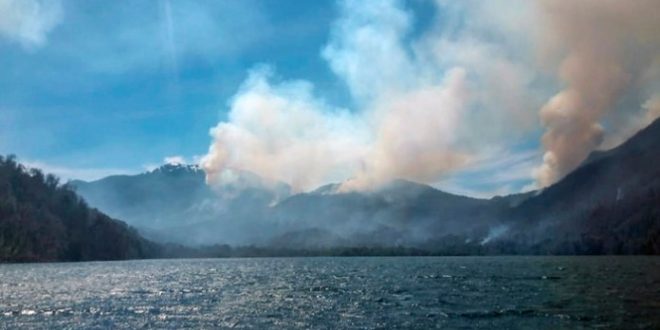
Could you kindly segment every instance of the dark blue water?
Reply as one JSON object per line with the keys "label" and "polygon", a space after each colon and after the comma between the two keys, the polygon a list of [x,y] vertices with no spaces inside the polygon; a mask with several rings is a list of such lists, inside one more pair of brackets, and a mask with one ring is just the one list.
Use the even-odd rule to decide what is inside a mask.
{"label": "dark blue water", "polygon": [[581,328],[660,329],[660,257],[431,257],[425,258],[284,258],[262,259],[164,260],[78,263],[0,265],[0,328],[24,328],[304,328],[333,329],[338,328],[372,329],[383,328],[443,328],[570,329]]}

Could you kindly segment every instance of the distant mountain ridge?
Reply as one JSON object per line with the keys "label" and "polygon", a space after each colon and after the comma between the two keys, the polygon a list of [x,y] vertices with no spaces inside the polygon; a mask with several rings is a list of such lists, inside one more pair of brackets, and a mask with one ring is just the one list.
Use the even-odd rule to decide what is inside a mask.
{"label": "distant mountain ridge", "polygon": [[176,164],[166,164],[151,171],[135,175],[124,175],[110,176],[93,182],[75,181],[70,182],[89,203],[113,216],[124,220],[140,229],[141,233],[150,238],[162,241],[192,244],[209,244],[221,242],[240,243],[240,236],[250,236],[254,232],[242,225],[241,219],[254,216],[258,211],[268,208],[271,204],[289,196],[290,187],[281,183],[267,183],[252,173],[235,171],[225,184],[219,187],[212,187],[206,184],[204,171],[196,165]]}
{"label": "distant mountain ridge", "polygon": [[[73,182],[79,192],[92,204],[138,227],[147,237],[163,241],[197,245],[221,243],[290,246],[291,239],[297,236],[300,242],[304,233],[325,233],[330,239],[309,238],[309,243],[303,245],[310,248],[328,245],[330,241],[352,246],[368,245],[372,246],[393,244],[402,245],[414,245],[433,238],[435,232],[463,234],[466,230],[481,232],[484,236],[488,230],[479,227],[485,226],[493,213],[509,204],[507,197],[492,201],[448,194],[429,186],[402,180],[396,180],[372,192],[338,192],[339,184],[328,185],[311,192],[292,195],[278,194],[262,186],[210,188],[204,183],[204,174],[198,167],[189,165],[165,165],[157,170],[133,176],[116,176],[89,183]],[[182,174],[190,186],[186,188],[178,184]],[[157,192],[150,194],[152,179],[157,181]],[[126,193],[128,188],[142,192],[136,198],[134,193]],[[116,205],[115,201],[131,201],[127,206]],[[203,190],[203,198],[190,197]],[[162,227],[164,217],[168,219],[167,226]],[[132,178],[130,184],[123,181]],[[120,212],[112,212],[115,207]]]}
{"label": "distant mountain ridge", "polygon": [[[484,199],[453,195],[425,185],[398,179],[376,190],[367,192],[340,192],[338,184],[325,185],[307,193],[291,194],[289,186],[247,185],[235,184],[211,188],[205,184],[203,171],[195,166],[169,165],[141,175],[110,177],[90,183],[74,182],[80,192],[91,204],[139,227],[151,237],[186,244],[204,244],[227,243],[237,245],[251,244],[289,248],[319,248],[335,246],[409,246],[454,254],[527,253],[555,254],[560,253],[660,253],[659,209],[660,167],[660,121],[656,121],[615,149],[596,153],[575,170],[557,183],[541,191]],[[249,174],[251,182],[260,182],[253,174],[239,172],[237,178]]]}
{"label": "distant mountain ridge", "polygon": [[[557,183],[541,191],[484,199],[453,195],[425,185],[399,179],[369,192],[341,191],[336,183],[307,193],[291,194],[288,185],[266,181],[248,172],[232,172],[224,184],[212,187],[205,184],[205,173],[195,165],[165,165],[152,171],[132,176],[113,176],[89,183],[77,181],[62,185],[56,177],[22,166],[12,157],[0,157],[0,261],[61,261],[112,260],[174,256],[245,256],[401,254],[437,255],[532,254],[660,254],[660,119],[614,149],[597,153]],[[129,225],[140,226],[140,231],[150,239],[193,245],[214,245],[195,249],[169,244],[158,244],[144,238]],[[116,207],[111,217],[101,212]],[[114,219],[120,214],[129,224]],[[85,199],[75,193],[74,185]]]}
{"label": "distant mountain ridge", "polygon": [[194,213],[194,208],[203,208],[206,200],[214,197],[210,187],[205,184],[205,173],[196,165],[179,165],[167,164],[148,172],[136,175],[119,175],[106,177],[90,183],[82,181],[73,181],[69,183],[92,205],[106,211],[110,215],[117,218],[124,219],[133,225],[139,227],[147,225],[157,227],[170,225],[173,220],[180,224],[197,220],[189,218],[189,214]]}

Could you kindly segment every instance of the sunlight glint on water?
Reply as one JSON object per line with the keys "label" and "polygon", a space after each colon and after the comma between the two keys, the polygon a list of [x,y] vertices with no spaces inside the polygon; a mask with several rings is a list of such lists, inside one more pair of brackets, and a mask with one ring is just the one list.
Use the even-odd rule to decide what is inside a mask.
{"label": "sunlight glint on water", "polygon": [[0,328],[32,327],[171,328],[189,327],[262,328],[429,328],[492,327],[548,329],[603,326],[618,328],[634,324],[644,329],[660,326],[660,257],[429,257],[425,258],[301,258],[133,261],[55,264],[17,264],[0,266]]}

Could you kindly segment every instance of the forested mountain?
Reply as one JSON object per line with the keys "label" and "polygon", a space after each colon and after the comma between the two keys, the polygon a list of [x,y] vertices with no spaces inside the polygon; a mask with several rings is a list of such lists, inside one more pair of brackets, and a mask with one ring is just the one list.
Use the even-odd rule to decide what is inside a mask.
{"label": "forested mountain", "polygon": [[484,200],[448,194],[427,186],[401,181],[395,182],[378,191],[367,193],[333,193],[333,186],[326,186],[312,193],[293,196],[279,204],[275,209],[279,218],[306,224],[325,231],[325,236],[318,231],[300,231],[280,236],[275,242],[284,246],[320,241],[326,246],[331,238],[338,244],[376,246],[412,246],[440,254],[660,254],[660,145],[660,119],[656,121],[613,150],[595,152],[577,169],[555,184],[541,191]]}
{"label": "forested mountain", "polygon": [[505,199],[493,201],[449,194],[429,186],[402,180],[397,180],[375,191],[339,193],[335,191],[337,185],[330,185],[309,193],[289,194],[289,187],[283,184],[267,185],[252,173],[239,173],[240,181],[211,188],[204,182],[204,172],[195,165],[164,165],[156,170],[132,176],[112,176],[93,182],[73,181],[77,191],[94,206],[137,227],[147,237],[162,241],[193,245],[224,243],[235,245],[255,244],[291,248],[313,248],[340,245],[361,246],[417,244],[442,234],[460,234],[477,232],[481,235],[486,235],[484,227],[496,211],[506,204]]}
{"label": "forested mountain", "polygon": [[530,251],[537,253],[594,254],[610,253],[643,253],[660,254],[660,119],[656,121],[616,148],[606,151],[596,152],[577,169],[562,180],[529,199],[507,213],[511,232],[499,245],[507,252]]}
{"label": "forested mountain", "polygon": [[[501,205],[493,201],[449,194],[429,186],[403,180],[396,180],[377,190],[368,192],[324,193],[315,192],[295,195],[278,204],[272,211],[277,222],[291,231],[275,240],[276,244],[292,247],[291,242],[295,242],[309,248],[323,241],[319,232],[326,232],[325,245],[332,245],[327,241],[331,237],[336,237],[336,243],[355,247],[360,246],[416,246],[437,238],[452,235],[459,235],[467,237],[481,237],[487,234],[487,227]],[[299,231],[308,228],[316,231]]]}
{"label": "forested mountain", "polygon": [[162,228],[185,225],[189,222],[195,222],[204,221],[206,207],[213,207],[216,199],[210,187],[205,184],[205,174],[199,167],[190,165],[173,165],[167,164],[152,171],[136,175],[114,175],[90,183],[76,180],[69,183],[90,203],[113,217],[127,221],[133,226],[151,228]]}
{"label": "forested mountain", "polygon": [[204,172],[195,166],[179,165],[166,165],[154,171],[133,176],[114,176],[90,183],[74,182],[80,192],[91,204],[140,228],[151,238],[190,245],[211,244],[251,245],[290,250],[315,250],[342,247],[352,248],[411,247],[438,254],[530,254],[660,253],[660,165],[660,120],[651,125],[615,149],[596,152],[577,169],[557,183],[541,191],[487,199],[478,199],[446,193],[426,185],[398,180],[373,191],[361,192],[339,192],[337,183],[324,186],[308,193],[289,194],[289,188],[282,184],[275,187],[263,184],[258,177],[248,173],[240,173],[232,184],[211,188],[204,183]]}
{"label": "forested mountain", "polygon": [[110,260],[151,257],[156,255],[158,250],[157,246],[139,236],[136,231],[124,223],[113,219],[95,209],[88,207],[87,203],[74,192],[69,185],[63,184],[53,175],[45,175],[38,169],[27,169],[16,161],[13,156],[4,157],[0,156],[0,261],[61,261]]}

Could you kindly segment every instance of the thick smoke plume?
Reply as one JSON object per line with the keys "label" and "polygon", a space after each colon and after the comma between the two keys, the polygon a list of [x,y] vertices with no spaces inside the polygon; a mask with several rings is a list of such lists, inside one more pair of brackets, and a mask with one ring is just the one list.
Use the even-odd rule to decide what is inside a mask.
{"label": "thick smoke plume", "polygon": [[563,90],[554,96],[541,108],[540,115],[542,123],[546,130],[542,140],[545,151],[542,164],[536,171],[537,184],[542,187],[554,183],[579,165],[603,140],[604,131],[600,121],[612,111],[616,111],[623,97],[629,93],[630,89],[641,90],[648,81],[658,79],[648,75],[657,75],[660,28],[660,2],[652,0],[631,1],[601,0],[563,1],[549,0],[540,2],[540,11],[545,22],[541,43],[543,59],[552,61],[559,56],[557,75],[565,86]]}
{"label": "thick smoke plume", "polygon": [[[289,183],[295,191],[310,190],[329,182],[343,182],[341,190],[371,189],[395,179],[405,179],[425,183],[435,183],[493,153],[511,146],[541,129],[535,122],[539,108],[543,129],[544,163],[532,173],[540,187],[552,184],[581,163],[592,150],[618,135],[629,134],[658,115],[658,78],[660,74],[658,0],[623,1],[605,0],[519,2],[515,7],[509,1],[459,2],[435,1],[439,17],[423,31],[414,31],[418,23],[400,0],[368,1],[348,0],[340,2],[340,15],[331,28],[329,41],[320,53],[337,77],[347,86],[356,109],[344,109],[332,106],[318,96],[311,82],[280,80],[271,69],[262,67],[255,69],[230,102],[228,118],[212,129],[213,143],[201,163],[210,182],[222,181],[224,172],[235,170],[249,171],[269,180]],[[560,85],[559,89],[541,73],[549,71]],[[635,119],[613,120],[615,114]],[[530,25],[523,30],[511,21]],[[457,22],[445,22],[449,17],[457,17]]]}
{"label": "thick smoke plume", "polygon": [[273,74],[267,68],[256,69],[231,102],[228,121],[219,123],[212,131],[214,142],[202,163],[211,181],[220,180],[222,171],[234,169],[251,171],[267,179],[286,182],[297,191],[313,189],[324,183],[346,181],[342,189],[368,189],[398,178],[428,182],[461,165],[468,157],[455,147],[455,134],[468,101],[465,71],[457,67],[444,72],[414,60],[403,45],[403,39],[409,31],[411,18],[398,1],[371,2],[347,1],[342,6],[343,14],[333,27],[330,41],[322,53],[333,71],[346,82],[360,109],[355,111],[333,108],[313,95],[312,84],[304,81],[273,82]]}
{"label": "thick smoke plume", "polygon": [[269,81],[273,74],[268,68],[260,68],[253,71],[231,103],[228,121],[219,123],[212,131],[214,141],[208,154],[201,160],[209,181],[216,182],[223,179],[222,173],[227,170],[249,171],[269,180],[288,183],[298,191],[315,188],[319,183],[341,178],[353,172],[365,153],[364,149],[365,139],[360,136],[365,130],[357,119],[345,110],[332,108],[313,96],[311,85],[303,81],[284,82],[274,85]]}

